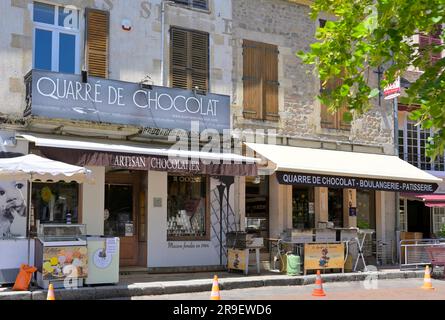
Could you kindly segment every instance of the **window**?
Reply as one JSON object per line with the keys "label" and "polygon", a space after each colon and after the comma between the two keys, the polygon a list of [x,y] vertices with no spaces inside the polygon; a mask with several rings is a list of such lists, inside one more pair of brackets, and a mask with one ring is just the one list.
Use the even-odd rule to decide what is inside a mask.
{"label": "window", "polygon": [[443,225],[445,225],[445,208],[443,207],[434,207],[432,208],[433,226],[432,231],[436,237],[439,237],[439,232],[440,232]]}
{"label": "window", "polygon": [[45,70],[66,73],[79,73],[79,49],[80,45],[79,24],[79,11],[72,6],[57,6],[38,2],[34,2],[33,7],[34,35],[33,65],[35,69]]}
{"label": "window", "polygon": [[210,223],[209,212],[207,202],[208,188],[208,184],[206,176],[192,176],[168,175],[167,228],[167,240],[208,240]]}
{"label": "window", "polygon": [[343,189],[337,189],[329,188],[328,191],[328,209],[329,211],[328,216],[328,220],[334,223],[334,227],[339,227],[339,228],[343,227]]}
{"label": "window", "polygon": [[170,81],[172,87],[198,91],[199,92],[207,92],[209,88],[209,37],[207,33],[182,29],[174,27],[170,30]]}
{"label": "window", "polygon": [[[254,234],[258,237],[262,237],[265,239],[269,238],[269,176],[259,176],[259,180],[257,177],[246,177],[245,192],[245,221],[246,231],[251,234]],[[269,252],[267,247],[262,249],[262,252]]]}
{"label": "window", "polygon": [[315,227],[315,212],[314,191],[314,187],[305,187],[293,186],[292,212],[293,212],[292,224],[294,229],[309,229]]}
{"label": "window", "polygon": [[361,229],[371,229],[376,230],[376,224],[375,201],[375,191],[369,190],[357,190],[356,194],[357,210],[357,227]]}
{"label": "window", "polygon": [[79,189],[77,183],[66,183],[62,182],[52,183],[38,183],[36,182],[32,184],[32,203],[34,210],[34,219],[39,221],[41,223],[67,223],[67,218],[71,217],[71,222],[76,223],[80,222],[79,219],[78,207],[79,199]]}
{"label": "window", "polygon": [[400,198],[399,201],[399,215],[400,231],[402,232],[406,232],[407,230],[407,200],[403,198]]}
{"label": "window", "polygon": [[278,89],[279,85],[278,78],[278,50],[277,46],[248,40],[243,40],[243,113],[245,118],[263,120],[278,121],[279,117],[278,112]]}
{"label": "window", "polygon": [[415,122],[407,121],[404,128],[399,130],[399,157],[413,165],[423,170],[432,171],[445,171],[444,156],[438,156],[432,163],[430,158],[426,156],[426,146],[428,142],[428,138],[432,135],[432,131],[423,129],[415,125]]}
{"label": "window", "polygon": [[193,8],[207,10],[208,8],[208,0],[174,0],[175,3],[182,4],[189,6]]}

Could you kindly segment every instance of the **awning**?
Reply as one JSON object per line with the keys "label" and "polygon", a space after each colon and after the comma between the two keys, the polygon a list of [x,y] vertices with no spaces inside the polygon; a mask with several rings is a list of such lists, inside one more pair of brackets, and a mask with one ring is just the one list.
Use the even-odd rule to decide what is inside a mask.
{"label": "awning", "polygon": [[442,180],[417,168],[395,156],[331,150],[296,147],[263,144],[245,143],[248,147],[271,162],[274,170],[277,174],[278,181],[282,184],[298,184],[331,187],[361,189],[369,189],[413,193],[433,193]]}
{"label": "awning", "polygon": [[25,180],[58,181],[62,180],[68,182],[72,181],[83,182],[91,180],[91,171],[87,169],[80,167],[45,158],[32,154],[11,158],[6,158],[0,159],[0,179],[11,180]]}
{"label": "awning", "polygon": [[64,137],[55,137],[39,135],[22,134],[17,136],[34,143],[46,157],[80,166],[105,166],[137,170],[150,170],[218,175],[243,176],[257,176],[257,168],[256,164],[260,159],[242,156],[237,154],[180,150],[164,147],[147,147],[142,144],[127,142],[108,142],[91,139],[87,140],[79,138],[71,139]]}
{"label": "awning", "polygon": [[445,207],[445,194],[416,194],[412,195],[408,194],[401,194],[402,198],[403,196],[413,198],[424,202],[425,206],[430,207]]}

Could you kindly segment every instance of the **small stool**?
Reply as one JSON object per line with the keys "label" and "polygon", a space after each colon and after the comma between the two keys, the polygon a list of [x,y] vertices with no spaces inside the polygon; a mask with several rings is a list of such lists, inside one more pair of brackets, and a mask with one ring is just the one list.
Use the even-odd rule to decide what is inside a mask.
{"label": "small stool", "polygon": [[255,251],[256,261],[257,273],[260,274],[260,251],[261,247],[251,247],[247,248],[248,251],[247,258],[245,274],[246,275],[248,274],[249,264],[250,251],[256,250]]}

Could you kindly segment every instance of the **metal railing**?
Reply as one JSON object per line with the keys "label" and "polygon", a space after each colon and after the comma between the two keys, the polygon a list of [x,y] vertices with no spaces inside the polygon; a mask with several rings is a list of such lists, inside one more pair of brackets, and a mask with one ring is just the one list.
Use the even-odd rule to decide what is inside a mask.
{"label": "metal railing", "polygon": [[430,258],[425,248],[432,247],[445,247],[445,239],[410,239],[408,240],[400,240],[400,269],[416,269],[422,267],[431,263]]}

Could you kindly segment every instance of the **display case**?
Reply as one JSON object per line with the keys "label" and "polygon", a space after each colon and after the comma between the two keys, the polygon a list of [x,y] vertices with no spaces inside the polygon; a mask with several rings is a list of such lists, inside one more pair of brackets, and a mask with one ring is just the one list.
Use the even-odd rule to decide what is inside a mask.
{"label": "display case", "polygon": [[38,229],[38,236],[35,242],[35,265],[37,269],[37,282],[40,287],[47,288],[50,282],[57,288],[70,286],[75,287],[83,285],[83,280],[88,274],[88,257],[86,237],[86,226],[78,224],[41,224]]}

